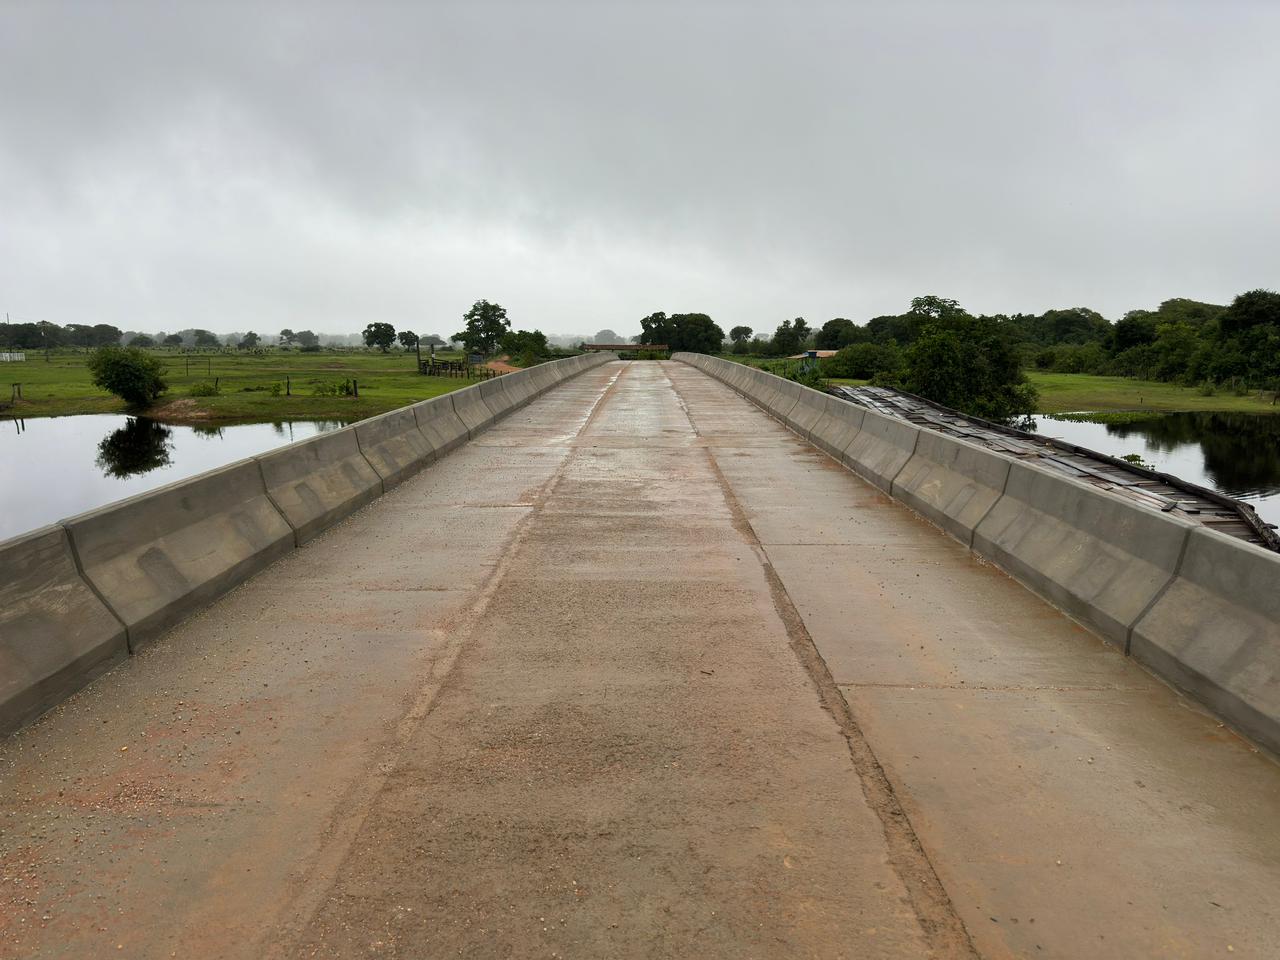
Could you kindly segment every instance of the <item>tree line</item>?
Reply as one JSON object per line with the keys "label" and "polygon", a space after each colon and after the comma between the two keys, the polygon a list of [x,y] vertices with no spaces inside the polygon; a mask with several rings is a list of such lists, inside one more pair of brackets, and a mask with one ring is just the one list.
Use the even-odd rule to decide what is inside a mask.
{"label": "tree line", "polygon": [[727,336],[706,314],[652,314],[641,321],[640,343],[667,344],[674,350],[708,353],[728,352],[741,357],[791,357],[808,350],[835,350],[835,354],[791,371],[798,378],[851,378],[902,388],[963,411],[1003,422],[1034,411],[1036,394],[1023,373],[1024,369],[1134,377],[1212,388],[1219,385],[1280,391],[1280,294],[1260,288],[1240,294],[1227,306],[1178,298],[1166,300],[1155,310],[1133,310],[1114,323],[1088,307],[1048,310],[1041,314],[973,315],[954,300],[935,296],[916,297],[902,314],[876,316],[861,325],[847,318],[833,318],[815,329],[802,317],[782,321],[770,334],[759,334],[748,325],[733,326]]}
{"label": "tree line", "polygon": [[[1045,371],[1133,377],[1191,385],[1236,383],[1255,389],[1280,389],[1280,294],[1262,288],[1240,294],[1227,306],[1179,298],[1166,300],[1155,310],[1131,310],[1114,323],[1088,307],[977,317],[992,333],[1009,341],[1021,366]],[[830,375],[865,379],[900,368],[904,352],[918,341],[939,314],[970,316],[957,302],[937,297],[920,297],[902,314],[873,317],[863,325],[837,317],[812,330],[802,317],[782,322],[771,336],[756,335],[750,327],[740,326],[730,329],[731,352],[738,355],[776,357],[793,355],[806,348],[841,352],[824,366]]]}

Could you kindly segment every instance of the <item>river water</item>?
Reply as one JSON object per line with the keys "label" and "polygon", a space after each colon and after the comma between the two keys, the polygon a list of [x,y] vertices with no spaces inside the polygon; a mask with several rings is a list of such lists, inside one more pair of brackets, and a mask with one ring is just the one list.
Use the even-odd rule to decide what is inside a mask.
{"label": "river water", "polygon": [[[0,540],[49,523],[343,425],[335,421],[311,421],[225,426],[169,426],[143,418],[118,415],[97,415],[0,421]],[[1153,467],[1252,504],[1266,521],[1280,525],[1280,416],[1226,413],[1172,413],[1150,420],[1127,424],[1077,423],[1036,416],[1037,432],[1118,457],[1136,453]]]}
{"label": "river water", "polygon": [[1280,415],[1236,413],[1185,412],[1164,414],[1154,419],[1122,424],[1077,423],[1040,416],[1034,418],[1040,435],[1054,437],[1116,457],[1137,454],[1155,469],[1250,503],[1267,523],[1280,524]]}
{"label": "river water", "polygon": [[303,421],[225,426],[171,426],[144,418],[119,415],[85,415],[0,421],[0,540],[73,515],[344,425],[335,421]]}

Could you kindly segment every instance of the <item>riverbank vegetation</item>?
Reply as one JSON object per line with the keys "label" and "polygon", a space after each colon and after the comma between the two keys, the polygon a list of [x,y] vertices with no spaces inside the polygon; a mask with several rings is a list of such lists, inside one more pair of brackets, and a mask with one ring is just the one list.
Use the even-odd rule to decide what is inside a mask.
{"label": "riverbank vegetation", "polygon": [[[473,384],[476,379],[419,375],[414,353],[332,349],[313,352],[271,350],[251,352],[185,353],[145,351],[156,360],[168,389],[145,409],[149,417],[170,423],[218,423],[324,419],[355,421]],[[88,362],[92,353],[60,349],[49,353],[31,353],[25,361],[0,363],[0,417],[28,417],[137,411],[93,382]],[[458,360],[461,354],[436,354]]]}
{"label": "riverbank vegetation", "polygon": [[[873,317],[863,325],[838,317],[813,330],[804,318],[785,319],[770,335],[757,334],[748,326],[730,328],[728,358],[767,367],[801,382],[866,382],[905,389],[957,409],[998,420],[1031,412],[1150,410],[1280,412],[1280,293],[1255,289],[1239,295],[1227,306],[1182,299],[1165,300],[1156,310],[1133,310],[1114,323],[1087,307],[1057,309],[1038,314],[973,316],[955,301],[933,296],[915,298],[904,314]],[[785,360],[806,349],[821,352],[816,361]]]}
{"label": "riverbank vegetation", "polygon": [[[468,361],[449,373],[467,373],[486,356],[503,355],[495,370],[507,371],[577,354],[577,350],[551,346],[542,331],[513,330],[504,307],[481,299],[464,315],[465,329],[454,335],[454,350],[436,350],[447,342],[436,334],[423,335],[382,322],[370,322],[359,335],[321,336],[309,330],[282,329],[278,335],[261,336],[256,332],[221,334],[193,328],[176,333],[125,331],[107,324],[0,323],[0,418],[124,412],[143,413],[153,419],[172,423],[241,422],[325,419],[355,421],[475,383],[466,376],[420,375],[419,364],[423,350],[441,360]],[[458,351],[459,343],[479,358]]]}

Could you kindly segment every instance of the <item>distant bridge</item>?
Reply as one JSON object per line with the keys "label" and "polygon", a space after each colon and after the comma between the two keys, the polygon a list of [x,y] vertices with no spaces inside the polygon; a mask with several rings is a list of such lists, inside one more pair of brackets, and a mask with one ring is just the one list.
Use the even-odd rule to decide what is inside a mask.
{"label": "distant bridge", "polygon": [[1033,464],[711,357],[625,364],[604,354],[539,365],[302,442],[0,544],[0,702],[13,735],[0,746],[0,957],[1040,957],[1274,957],[1280,947],[1280,771],[1275,762],[1280,696],[1280,556]]}

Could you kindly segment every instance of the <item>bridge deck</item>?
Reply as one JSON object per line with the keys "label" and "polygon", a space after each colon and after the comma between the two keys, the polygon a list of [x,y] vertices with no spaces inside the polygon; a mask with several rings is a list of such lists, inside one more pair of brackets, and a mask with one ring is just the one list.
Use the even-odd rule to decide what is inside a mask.
{"label": "bridge deck", "polygon": [[0,957],[700,956],[705,957],[1207,957],[1274,957],[1280,941],[1280,768],[1015,583],[794,437],[721,384],[680,363],[609,364],[558,388],[246,584],[0,747]]}

